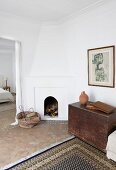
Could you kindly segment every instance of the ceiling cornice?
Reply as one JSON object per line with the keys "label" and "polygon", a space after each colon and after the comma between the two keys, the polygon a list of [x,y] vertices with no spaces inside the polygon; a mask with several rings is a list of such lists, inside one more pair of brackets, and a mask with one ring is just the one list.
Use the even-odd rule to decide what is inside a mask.
{"label": "ceiling cornice", "polygon": [[59,24],[60,24],[64,23],[73,19],[80,17],[81,15],[85,15],[92,11],[93,10],[100,7],[109,2],[109,0],[101,0],[97,2],[88,6],[85,8],[83,8],[83,9],[68,16],[63,18],[59,21],[58,20]]}
{"label": "ceiling cornice", "polygon": [[5,13],[0,11],[0,18],[5,18],[3,19],[9,20],[7,19],[16,20],[18,22],[29,24],[36,24],[37,25],[42,23],[43,22],[36,20],[38,19],[29,18],[20,16],[9,14],[11,13]]}
{"label": "ceiling cornice", "polygon": [[73,19],[82,15],[84,15],[88,13],[92,10],[94,10],[94,9],[99,7],[102,6],[108,2],[111,2],[108,0],[99,0],[99,1],[90,5],[89,5],[85,8],[84,8],[81,10],[77,12],[73,13],[70,15],[68,15],[68,16],[61,19],[50,21],[40,21],[39,19],[39,21],[36,19],[23,17],[15,15],[9,14],[10,13],[5,13],[0,11],[0,17],[5,17],[7,19],[13,19],[19,22],[21,22],[25,23],[41,25],[41,24],[44,25],[57,25],[62,24]]}

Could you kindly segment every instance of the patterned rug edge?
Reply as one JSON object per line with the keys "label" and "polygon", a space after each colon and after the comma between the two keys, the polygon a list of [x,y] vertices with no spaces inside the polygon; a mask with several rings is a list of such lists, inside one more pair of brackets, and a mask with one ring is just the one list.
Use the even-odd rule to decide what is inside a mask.
{"label": "patterned rug edge", "polygon": [[65,139],[60,142],[55,143],[50,145],[50,146],[43,148],[45,149],[40,149],[40,150],[33,153],[32,154],[20,159],[21,160],[18,160],[5,166],[0,168],[0,170],[7,170],[14,167],[19,164],[25,162],[26,160],[30,160],[29,159],[34,157],[51,149],[59,145],[71,140],[75,138],[76,137],[72,135],[72,136]]}

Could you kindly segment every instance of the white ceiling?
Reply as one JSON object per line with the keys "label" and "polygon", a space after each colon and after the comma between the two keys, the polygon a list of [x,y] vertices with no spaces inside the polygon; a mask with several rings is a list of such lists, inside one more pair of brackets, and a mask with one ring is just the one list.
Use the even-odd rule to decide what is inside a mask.
{"label": "white ceiling", "polygon": [[42,21],[55,21],[60,20],[73,14],[73,13],[77,13],[83,10],[88,8],[93,5],[95,5],[103,1],[104,0],[0,0],[0,13],[6,14],[10,14],[10,15],[22,17],[28,19]]}

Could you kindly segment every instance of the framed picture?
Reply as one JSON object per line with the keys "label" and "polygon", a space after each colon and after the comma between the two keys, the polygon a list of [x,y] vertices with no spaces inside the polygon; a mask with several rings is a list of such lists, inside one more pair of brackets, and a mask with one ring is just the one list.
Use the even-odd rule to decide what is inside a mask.
{"label": "framed picture", "polygon": [[115,46],[107,46],[105,47],[96,48],[92,49],[88,49],[88,85],[93,86],[109,87],[114,88],[115,84],[115,52]]}

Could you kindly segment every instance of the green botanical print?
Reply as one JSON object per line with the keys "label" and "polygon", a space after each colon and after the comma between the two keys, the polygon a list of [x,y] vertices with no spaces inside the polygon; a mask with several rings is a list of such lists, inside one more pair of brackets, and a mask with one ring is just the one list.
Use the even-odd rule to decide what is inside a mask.
{"label": "green botanical print", "polygon": [[95,54],[94,57],[92,61],[92,63],[96,65],[95,68],[95,80],[100,82],[104,82],[106,77],[106,76],[103,66],[100,65],[103,64],[103,60],[104,62],[103,58],[103,54],[101,53],[97,53],[99,54]]}

